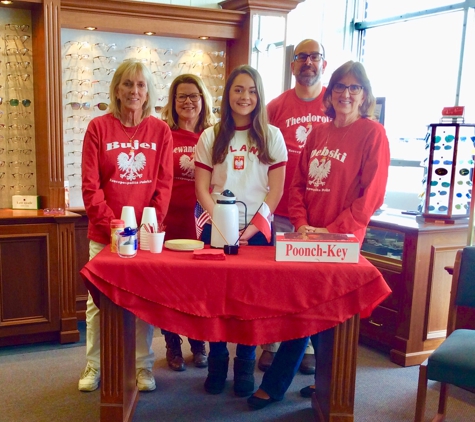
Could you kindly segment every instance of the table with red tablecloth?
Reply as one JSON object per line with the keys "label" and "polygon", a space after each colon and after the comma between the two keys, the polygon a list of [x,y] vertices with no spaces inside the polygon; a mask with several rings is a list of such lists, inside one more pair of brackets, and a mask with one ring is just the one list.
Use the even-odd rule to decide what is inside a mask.
{"label": "table with red tablecloth", "polygon": [[[104,395],[104,377],[108,370],[121,367],[103,360],[115,359],[114,353],[124,353],[121,349],[132,342],[123,342],[124,329],[133,335],[126,322],[134,315],[158,327],[197,339],[257,345],[307,336],[326,330],[331,337],[331,345],[336,342],[346,348],[350,342],[356,349],[359,321],[356,317],[367,317],[376,306],[390,294],[390,290],[379,271],[363,257],[355,264],[342,263],[286,262],[275,262],[275,248],[246,246],[239,249],[238,255],[226,255],[226,260],[196,260],[191,252],[164,250],[160,255],[141,250],[134,258],[124,259],[105,248],[80,271],[95,301],[101,308],[101,340],[103,350],[111,346],[105,355],[102,350],[102,393],[101,402],[109,407],[116,399]],[[130,411],[122,412],[122,421]],[[336,358],[332,365],[341,365]],[[349,325],[350,331],[346,333],[345,324]],[[345,355],[345,359],[356,360]],[[324,419],[328,417],[324,408]]]}

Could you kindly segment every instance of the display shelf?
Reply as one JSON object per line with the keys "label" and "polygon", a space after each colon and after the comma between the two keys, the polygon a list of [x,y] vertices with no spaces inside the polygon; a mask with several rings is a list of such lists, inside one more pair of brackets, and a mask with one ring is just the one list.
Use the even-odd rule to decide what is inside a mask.
{"label": "display shelf", "polygon": [[468,228],[467,220],[450,225],[425,222],[422,218],[401,214],[400,210],[388,209],[378,216],[372,217],[362,249],[362,254],[380,270],[392,290],[392,294],[376,308],[370,318],[361,321],[360,341],[388,352],[392,361],[403,366],[417,365],[427,358],[431,353],[445,338],[450,292],[451,278],[444,268],[453,264],[457,250],[465,245]]}
{"label": "display shelf", "polygon": [[37,190],[36,177],[36,163],[34,121],[34,94],[33,89],[34,79],[32,45],[32,25],[31,14],[29,10],[15,9],[2,10],[0,17],[0,30],[2,59],[0,63],[0,188],[1,194],[0,199],[0,208],[12,208],[12,195],[36,195]]}
{"label": "display shelf", "polygon": [[67,29],[61,29],[62,53],[62,77],[64,146],[64,179],[69,186],[70,207],[82,207],[81,182],[81,159],[84,134],[91,119],[108,112],[110,82],[118,65],[126,60],[134,59],[142,61],[151,70],[155,87],[159,94],[154,113],[156,117],[161,118],[161,109],[167,104],[170,85],[175,77],[184,73],[190,73],[200,76],[210,92],[213,103],[213,109],[218,118],[225,79],[226,67],[226,45],[225,41],[174,38],[94,31]]}

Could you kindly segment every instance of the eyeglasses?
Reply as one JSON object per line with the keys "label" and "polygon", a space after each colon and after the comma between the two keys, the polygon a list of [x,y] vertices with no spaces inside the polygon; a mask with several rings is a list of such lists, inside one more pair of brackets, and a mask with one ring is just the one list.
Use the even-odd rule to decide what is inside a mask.
{"label": "eyeglasses", "polygon": [[2,38],[5,40],[20,40],[23,42],[29,39],[30,37],[30,35],[6,35]]}
{"label": "eyeglasses", "polygon": [[93,73],[96,73],[98,71],[100,72],[101,70],[105,72],[108,76],[109,75],[117,70],[114,68],[94,68],[93,71]]}
{"label": "eyeglasses", "polygon": [[89,58],[89,55],[87,54],[83,54],[69,53],[64,56],[73,59],[78,59],[80,60]]}
{"label": "eyeglasses", "polygon": [[350,95],[356,95],[360,93],[363,88],[363,86],[354,84],[352,84],[348,86],[344,84],[340,83],[335,83],[332,89],[335,93],[343,93],[347,88],[349,91]]}
{"label": "eyeglasses", "polygon": [[70,96],[68,95],[70,94],[75,95],[79,95],[80,97],[81,98],[89,93],[85,90],[82,91],[72,90],[66,93],[66,97]]}
{"label": "eyeglasses", "polygon": [[90,79],[70,79],[66,80],[67,85],[69,83],[75,83],[81,85],[85,83],[85,84],[89,84],[90,83]]}
{"label": "eyeglasses", "polygon": [[71,132],[75,134],[78,134],[86,132],[84,128],[67,128],[66,130],[65,128],[65,133]]}
{"label": "eyeglasses", "polygon": [[30,160],[26,161],[11,161],[8,163],[9,167],[15,167],[24,165],[25,166],[30,166],[34,163],[33,160]]}
{"label": "eyeglasses", "polygon": [[32,141],[32,137],[30,136],[14,136],[16,137],[12,137],[8,138],[8,141],[12,143],[14,143],[23,142],[27,144],[31,142]]}
{"label": "eyeglasses", "polygon": [[295,55],[294,56],[294,61],[301,62],[301,63],[306,62],[309,57],[312,62],[319,62],[323,58],[323,54],[316,52],[314,52],[309,54],[303,53],[299,53]]}
{"label": "eyeglasses", "polygon": [[89,42],[85,41],[68,41],[63,45],[66,47],[73,46],[77,46],[79,50],[80,49],[83,47],[89,47]]}
{"label": "eyeglasses", "polygon": [[21,67],[26,68],[32,64],[28,61],[19,61],[17,62],[11,61],[5,63],[6,67]]}
{"label": "eyeglasses", "polygon": [[25,81],[29,80],[31,75],[29,74],[7,74],[7,78],[10,80],[17,79]]}
{"label": "eyeglasses", "polygon": [[106,56],[103,55],[99,56],[95,56],[93,57],[93,61],[96,61],[96,58],[99,61],[115,62],[117,59],[116,57],[112,56]]}
{"label": "eyeglasses", "polygon": [[109,105],[106,103],[103,102],[99,103],[93,106],[96,107],[100,110],[102,111],[107,110],[107,109]]}
{"label": "eyeglasses", "polygon": [[74,139],[66,141],[67,144],[72,145],[82,145],[83,141],[82,139]]}
{"label": "eyeglasses", "polygon": [[88,67],[70,66],[71,67],[67,67],[63,70],[66,71],[75,72],[79,72],[83,73],[89,70],[89,68]]}
{"label": "eyeglasses", "polygon": [[10,130],[27,130],[33,127],[32,126],[31,124],[13,124],[8,126]]}
{"label": "eyeglasses", "polygon": [[81,102],[71,102],[66,104],[67,107],[69,105],[73,110],[77,110],[81,109],[88,110],[90,109],[91,105],[89,102],[79,103]]}
{"label": "eyeglasses", "polygon": [[193,102],[198,102],[201,98],[201,94],[199,93],[194,93],[192,94],[180,94],[176,95],[176,101],[180,103],[181,103],[185,102],[188,98]]}
{"label": "eyeglasses", "polygon": [[[13,107],[19,106],[20,102],[20,100],[18,99],[12,99],[8,101],[8,102],[10,106],[15,106]],[[21,104],[25,107],[29,107],[31,104],[31,100],[27,99],[23,99],[22,101],[21,99]],[[3,98],[1,102],[0,100],[0,105],[3,101]]]}
{"label": "eyeglasses", "polygon": [[15,30],[28,31],[30,27],[28,26],[30,25],[24,25],[10,24],[6,24],[5,27],[5,29]]}
{"label": "eyeglasses", "polygon": [[6,54],[9,55],[17,54],[26,55],[30,50],[31,49],[25,48],[19,48],[21,49],[15,48],[10,48],[6,49]]}
{"label": "eyeglasses", "polygon": [[28,179],[32,177],[35,174],[32,172],[27,172],[25,173],[11,173],[11,174],[15,179],[24,178]]}
{"label": "eyeglasses", "polygon": [[105,97],[109,98],[109,93],[104,91],[100,92],[98,92],[93,94],[93,97],[98,96],[107,96]]}
{"label": "eyeglasses", "polygon": [[32,112],[23,111],[25,112],[10,112],[8,113],[11,118],[16,119],[20,117],[25,117],[32,114],[30,113]]}
{"label": "eyeglasses", "polygon": [[115,43],[110,44],[100,43],[95,43],[94,46],[96,47],[100,47],[108,51],[112,49],[116,49],[116,47],[117,47]]}

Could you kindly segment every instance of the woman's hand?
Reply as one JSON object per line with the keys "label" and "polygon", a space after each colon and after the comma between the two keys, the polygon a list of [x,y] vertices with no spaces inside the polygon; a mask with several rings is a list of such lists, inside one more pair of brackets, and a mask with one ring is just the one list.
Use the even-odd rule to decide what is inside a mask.
{"label": "woman's hand", "polygon": [[325,228],[314,227],[309,225],[301,225],[297,230],[297,232],[302,233],[329,233],[327,229]]}

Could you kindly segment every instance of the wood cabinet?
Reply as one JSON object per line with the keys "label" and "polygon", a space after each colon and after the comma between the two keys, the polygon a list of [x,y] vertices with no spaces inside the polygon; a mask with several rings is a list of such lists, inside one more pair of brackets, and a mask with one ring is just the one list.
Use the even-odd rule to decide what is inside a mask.
{"label": "wood cabinet", "polygon": [[75,275],[76,271],[74,222],[81,216],[68,212],[64,215],[53,216],[43,215],[42,211],[32,211],[0,210],[0,346],[46,341],[58,341],[62,343],[75,342],[79,340],[79,332],[77,328]]}
{"label": "wood cabinet", "polygon": [[373,313],[370,318],[361,321],[360,334],[360,341],[389,352],[391,361],[403,366],[417,365],[424,361],[439,344],[445,339],[450,295],[451,277],[443,268],[454,264],[456,251],[466,245],[468,221],[459,222],[455,224],[433,223],[426,223],[418,217],[401,215],[396,209],[394,212],[388,211],[372,218],[362,249],[362,254],[370,260],[381,272],[393,292]]}

